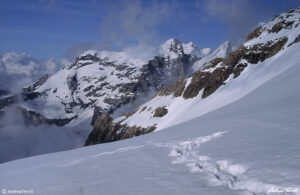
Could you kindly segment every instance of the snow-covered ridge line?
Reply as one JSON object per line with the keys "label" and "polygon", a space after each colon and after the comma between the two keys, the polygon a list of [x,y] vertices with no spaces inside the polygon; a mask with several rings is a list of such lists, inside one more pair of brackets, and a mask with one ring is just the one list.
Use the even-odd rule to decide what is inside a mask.
{"label": "snow-covered ridge line", "polygon": [[[249,34],[247,41],[239,48],[231,53],[225,58],[216,58],[210,62],[206,62],[206,66],[201,68],[189,78],[179,80],[175,83],[157,93],[155,97],[148,102],[142,105],[125,119],[122,117],[115,122],[121,121],[128,126],[139,126],[145,128],[156,125],[156,131],[165,128],[205,114],[235,101],[241,98],[272,78],[285,70],[289,67],[295,65],[297,60],[300,60],[297,51],[300,32],[300,10],[299,8],[286,13],[282,14],[262,26],[262,31],[257,34],[257,30]],[[155,117],[155,113],[161,109],[164,113],[159,117]]]}

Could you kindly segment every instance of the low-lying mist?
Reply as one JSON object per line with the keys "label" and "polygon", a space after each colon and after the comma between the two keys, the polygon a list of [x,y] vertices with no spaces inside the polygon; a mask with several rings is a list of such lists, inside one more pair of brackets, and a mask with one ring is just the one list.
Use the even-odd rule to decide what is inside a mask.
{"label": "low-lying mist", "polygon": [[49,125],[31,126],[25,125],[21,111],[15,106],[6,109],[4,113],[6,113],[0,119],[0,164],[5,162],[35,155],[48,153],[71,149],[79,147],[83,145],[86,135],[78,135],[79,131],[71,127],[58,127],[55,125]]}

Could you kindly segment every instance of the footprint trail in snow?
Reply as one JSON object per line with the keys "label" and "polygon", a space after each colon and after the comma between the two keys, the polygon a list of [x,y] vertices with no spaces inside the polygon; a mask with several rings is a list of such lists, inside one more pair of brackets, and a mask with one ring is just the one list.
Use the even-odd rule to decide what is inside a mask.
{"label": "footprint trail in snow", "polygon": [[158,145],[160,147],[168,147],[172,149],[169,155],[175,159],[171,162],[174,164],[184,164],[188,169],[190,173],[201,174],[207,180],[209,185],[214,186],[226,186],[233,190],[239,190],[243,194],[261,194],[259,195],[268,194],[279,194],[271,190],[278,189],[284,191],[285,187],[275,185],[271,184],[267,184],[259,181],[254,178],[250,178],[246,176],[247,166],[239,164],[234,164],[227,160],[213,160],[208,156],[199,154],[199,149],[201,145],[208,142],[221,137],[228,132],[224,131],[222,132],[218,132],[213,134],[184,141],[177,143],[170,143]]}

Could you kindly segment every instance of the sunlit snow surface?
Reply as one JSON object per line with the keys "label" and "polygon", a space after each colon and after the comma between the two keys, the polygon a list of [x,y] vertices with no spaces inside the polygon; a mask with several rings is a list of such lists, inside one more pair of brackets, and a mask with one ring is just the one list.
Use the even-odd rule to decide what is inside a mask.
{"label": "sunlit snow surface", "polygon": [[[300,33],[300,26],[297,22],[289,29],[283,29],[277,33],[268,32],[273,26],[280,21],[278,17],[285,16],[285,21],[300,21],[300,14],[298,9],[297,14],[294,14],[288,17],[285,13],[277,17],[273,20],[261,26],[265,30],[259,36],[250,40],[246,41],[243,45],[250,48],[258,44],[262,43],[266,44],[268,41],[286,37],[288,40],[284,47],[275,55],[263,61],[261,61],[256,64],[248,64],[239,77],[235,78],[234,79],[232,74],[225,82],[225,85],[220,86],[216,91],[208,97],[203,99],[201,90],[195,98],[186,99],[182,97],[175,97],[171,94],[167,96],[157,96],[139,107],[135,113],[122,122],[122,124],[127,124],[130,126],[150,127],[155,125],[157,130],[161,130],[205,114],[231,103],[243,97],[258,87],[281,73],[290,67],[293,66],[299,65],[300,59],[299,50],[300,52],[300,47],[299,42],[289,46]],[[160,107],[164,107],[169,111],[164,117],[153,117],[153,112]],[[227,42],[220,47],[220,51],[225,51],[224,49],[229,47]],[[218,66],[201,71],[213,72],[220,64],[216,65]],[[193,68],[202,60],[209,58],[214,52],[212,54],[207,56],[194,64]],[[186,89],[189,84],[191,77],[186,79],[187,84],[185,85]],[[241,59],[238,63],[245,63],[245,59]],[[201,63],[200,69],[205,64]],[[143,111],[141,110],[146,107],[148,108]]]}
{"label": "sunlit snow surface", "polygon": [[122,141],[76,149],[69,151],[38,156],[5,163],[0,165],[0,189],[34,190],[35,194],[190,194],[226,194],[284,194],[277,191],[290,192],[285,194],[299,194],[300,186],[300,119],[300,100],[299,78],[300,68],[298,62],[290,65],[285,64],[286,68],[269,80],[242,98],[228,105],[194,119],[170,128],[150,134]]}

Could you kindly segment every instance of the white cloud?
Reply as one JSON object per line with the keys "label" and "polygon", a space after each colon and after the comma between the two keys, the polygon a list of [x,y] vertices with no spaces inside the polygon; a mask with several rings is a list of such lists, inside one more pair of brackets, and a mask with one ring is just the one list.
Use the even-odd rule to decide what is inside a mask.
{"label": "white cloud", "polygon": [[29,55],[25,53],[9,52],[0,57],[0,78],[1,88],[8,89],[13,91],[17,91],[26,86],[30,84],[40,77],[46,74],[53,74],[61,67],[60,63],[55,62],[53,58],[46,60],[38,60],[33,58]]}

